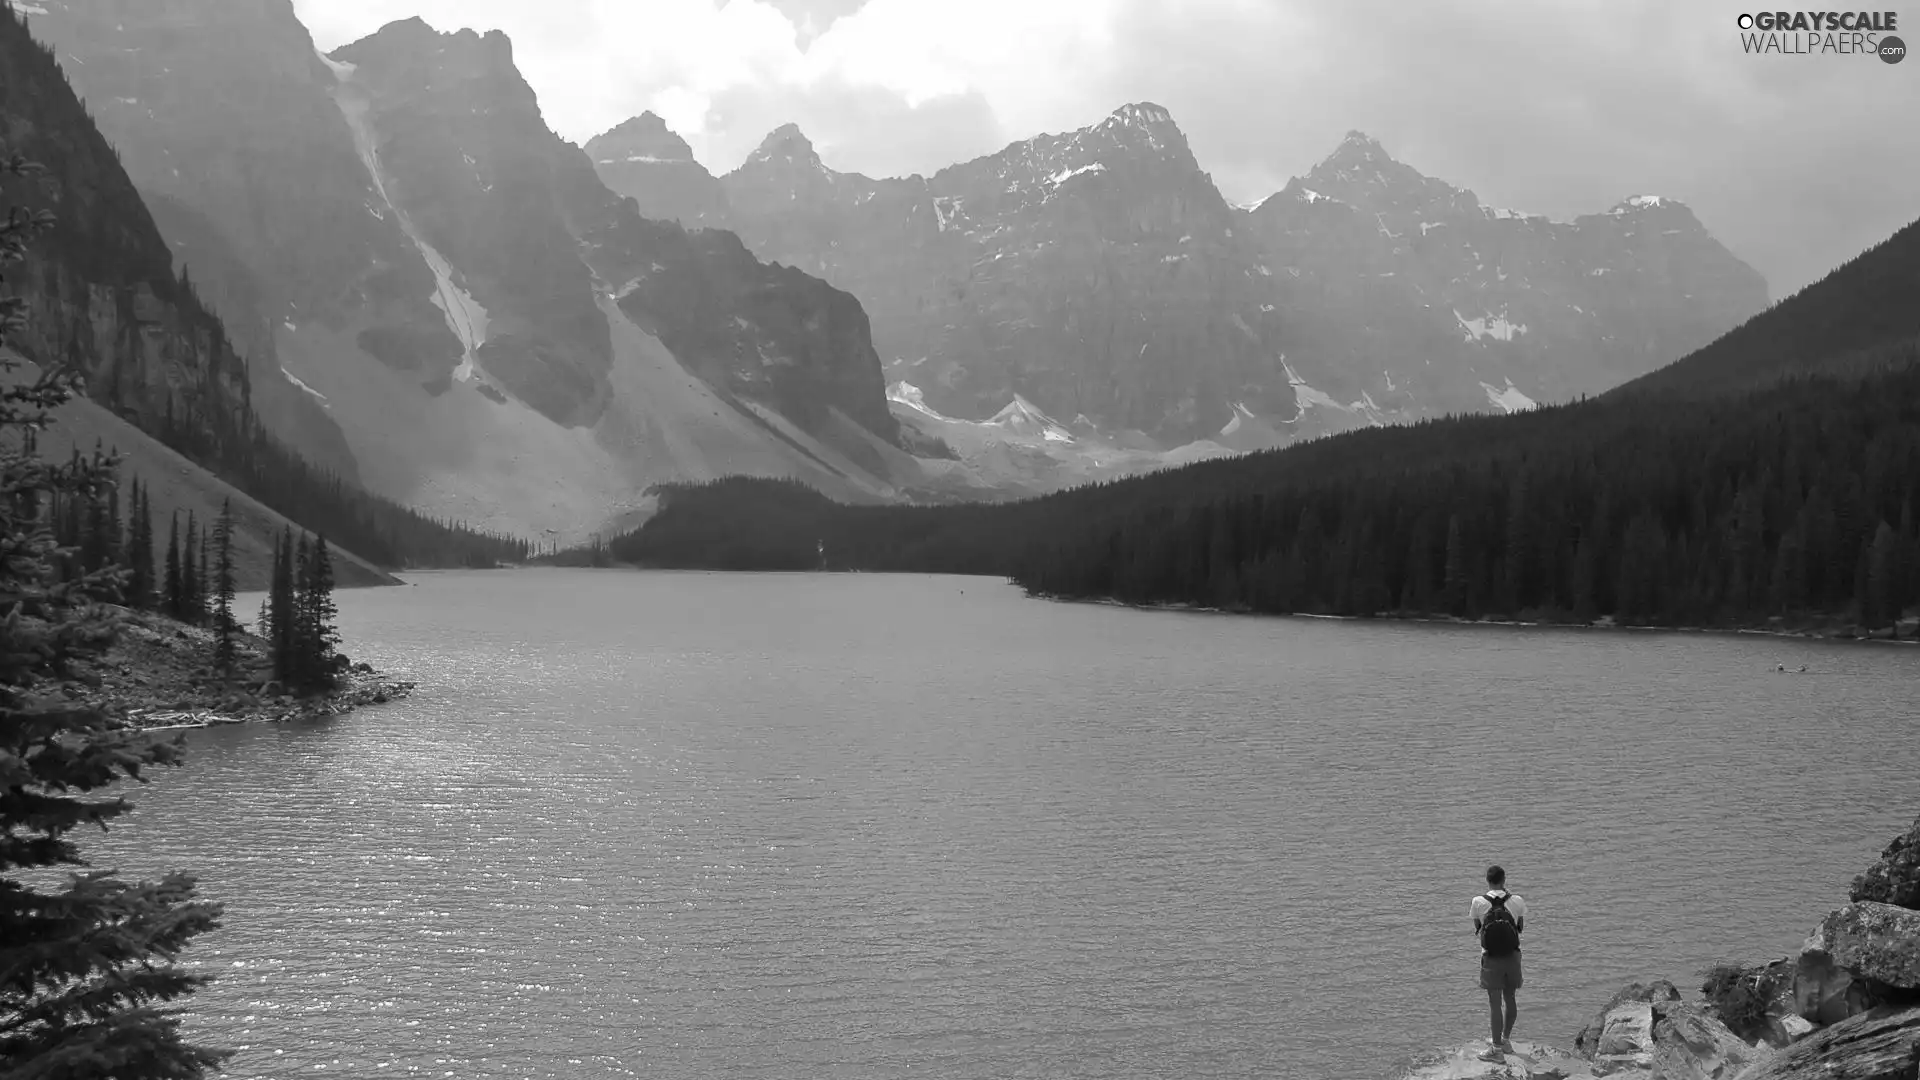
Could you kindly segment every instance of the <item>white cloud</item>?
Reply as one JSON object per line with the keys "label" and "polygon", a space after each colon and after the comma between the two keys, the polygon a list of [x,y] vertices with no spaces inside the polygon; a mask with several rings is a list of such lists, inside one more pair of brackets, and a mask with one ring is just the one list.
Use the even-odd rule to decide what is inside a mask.
{"label": "white cloud", "polygon": [[1088,125],[1125,101],[1152,100],[1170,108],[1228,198],[1244,201],[1265,195],[1332,149],[1347,128],[1363,128],[1422,171],[1472,189],[1486,201],[1560,215],[1596,211],[1636,191],[1662,190],[1689,202],[1712,232],[1767,274],[1776,296],[1804,283],[1920,214],[1920,198],[1904,180],[1920,167],[1920,127],[1880,120],[1920,112],[1920,82],[1873,59],[1743,57],[1727,4],[1675,4],[1664,0],[989,0],[303,0],[294,5],[326,49],[371,32],[388,20],[418,14],[439,29],[501,29],[515,41],[515,56],[555,130],[578,143],[649,107],[667,119],[716,173],[735,167],[775,125],[798,121],[833,167],[884,175],[930,171],[1038,133]]}

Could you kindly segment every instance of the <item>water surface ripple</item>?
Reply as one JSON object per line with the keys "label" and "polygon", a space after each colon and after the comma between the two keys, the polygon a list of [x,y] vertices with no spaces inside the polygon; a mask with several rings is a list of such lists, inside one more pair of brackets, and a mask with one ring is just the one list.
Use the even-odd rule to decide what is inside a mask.
{"label": "water surface ripple", "polygon": [[1920,806],[1920,752],[1907,709],[1920,652],[1759,638],[1240,618],[1037,602],[984,578],[532,571],[420,575],[414,587],[341,593],[341,624],[355,656],[419,680],[414,699],[327,722],[195,732],[190,764],[139,792],[139,812],[91,851],[132,874],[190,867],[229,916],[193,953],[220,981],[194,1000],[196,1032],[239,1050],[230,1075],[753,1078],[1384,1078],[1411,1055],[1479,1035],[1485,1017],[1464,910],[1486,862],[1504,861],[1532,908],[1519,1033],[1564,1040],[1621,981],[1659,975],[1690,986],[1708,962],[1787,952]]}

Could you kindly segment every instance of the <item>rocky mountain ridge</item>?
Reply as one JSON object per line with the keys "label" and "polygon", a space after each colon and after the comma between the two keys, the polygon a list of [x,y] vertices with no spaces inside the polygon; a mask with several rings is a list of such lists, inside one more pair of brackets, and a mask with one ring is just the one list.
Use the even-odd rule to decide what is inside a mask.
{"label": "rocky mountain ridge", "polygon": [[[252,362],[340,431],[363,480],[375,490],[439,515],[542,540],[576,540],[647,509],[651,483],[737,473],[795,476],[849,499],[878,499],[923,478],[892,416],[858,302],[796,271],[763,265],[736,242],[649,220],[601,184],[587,155],[549,130],[502,34],[440,33],[413,18],[325,56],[318,54],[287,0],[45,0],[32,22],[70,61],[77,85],[103,107],[100,125],[127,153],[135,181],[175,224],[175,246],[194,277],[216,279],[224,314],[255,332]],[[292,439],[300,424],[269,414],[268,423]]]}
{"label": "rocky mountain ridge", "polygon": [[[985,419],[1019,394],[1059,416],[1086,416],[1091,428],[1116,441],[1247,449],[1348,428],[1457,411],[1508,411],[1604,389],[1699,347],[1766,304],[1764,282],[1711,238],[1682,204],[1644,195],[1568,223],[1483,206],[1475,196],[1392,159],[1376,141],[1356,131],[1308,174],[1252,207],[1227,207],[1166,109],[1144,102],[1124,106],[1090,128],[1016,142],[999,153],[922,176],[878,180],[828,168],[797,126],[778,127],[739,168],[719,179],[725,207],[677,151],[598,165],[610,187],[637,196],[698,186],[700,204],[678,203],[685,220],[734,228],[761,257],[802,267],[854,293],[867,308],[889,381],[907,383],[943,416]],[[665,129],[656,117],[644,124],[658,141]]]}

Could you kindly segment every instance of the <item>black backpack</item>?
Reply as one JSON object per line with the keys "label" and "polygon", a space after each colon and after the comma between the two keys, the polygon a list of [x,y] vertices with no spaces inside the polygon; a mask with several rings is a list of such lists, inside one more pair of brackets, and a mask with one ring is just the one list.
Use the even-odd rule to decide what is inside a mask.
{"label": "black backpack", "polygon": [[1485,897],[1491,905],[1490,912],[1482,919],[1481,944],[1487,955],[1497,957],[1510,955],[1518,951],[1520,931],[1512,915],[1505,906],[1511,894],[1503,893],[1497,896],[1489,892]]}

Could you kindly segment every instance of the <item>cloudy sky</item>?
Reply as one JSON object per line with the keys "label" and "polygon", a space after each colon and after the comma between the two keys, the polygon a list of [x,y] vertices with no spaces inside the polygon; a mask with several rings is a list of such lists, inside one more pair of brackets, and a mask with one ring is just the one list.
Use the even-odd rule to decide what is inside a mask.
{"label": "cloudy sky", "polygon": [[[664,116],[715,173],[734,168],[773,126],[796,121],[833,168],[882,175],[928,172],[1036,133],[1086,126],[1124,102],[1150,100],[1168,107],[1229,200],[1259,199],[1325,156],[1352,127],[1376,136],[1394,156],[1502,206],[1559,217],[1601,210],[1631,194],[1656,193],[1687,201],[1715,235],[1764,274],[1778,299],[1920,215],[1920,59],[1889,66],[1871,56],[1746,56],[1734,20],[1753,6],[1716,0],[363,0],[293,0],[320,45],[328,49],[415,14],[440,29],[503,29],[553,128],[577,143],[649,107]],[[1899,26],[1905,39],[1920,43],[1920,6]]]}

